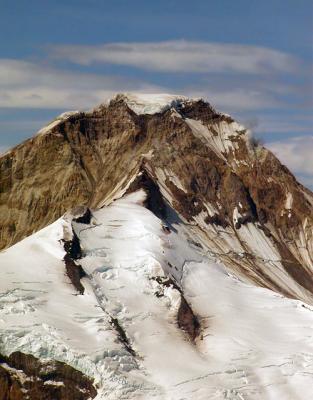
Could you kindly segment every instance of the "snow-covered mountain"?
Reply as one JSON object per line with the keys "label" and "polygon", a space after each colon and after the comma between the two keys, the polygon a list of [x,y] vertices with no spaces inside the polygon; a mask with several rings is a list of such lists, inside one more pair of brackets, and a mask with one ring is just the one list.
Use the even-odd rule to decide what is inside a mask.
{"label": "snow-covered mountain", "polygon": [[313,396],[313,197],[270,152],[254,141],[246,130],[228,115],[219,113],[204,101],[169,95],[118,95],[108,103],[88,112],[74,112],[63,114],[32,138],[0,157],[0,231],[3,250],[0,257],[0,399],[179,399],[268,399],[305,400]]}

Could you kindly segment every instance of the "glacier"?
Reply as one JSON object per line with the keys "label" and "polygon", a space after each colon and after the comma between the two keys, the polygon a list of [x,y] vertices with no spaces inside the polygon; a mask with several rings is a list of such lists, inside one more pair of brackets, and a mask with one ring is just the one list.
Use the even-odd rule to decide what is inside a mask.
{"label": "glacier", "polygon": [[[192,231],[178,219],[173,218],[171,230],[166,229],[165,223],[144,206],[145,192],[140,190],[125,196],[106,207],[92,210],[90,223],[79,223],[70,212],[47,227],[0,253],[0,353],[7,355],[18,350],[46,359],[64,361],[94,379],[98,392],[96,399],[158,399],[163,400],[206,399],[257,400],[265,399],[304,400],[313,396],[313,308],[298,300],[292,300],[270,290],[242,282],[225,268],[222,263],[194,243]],[[65,272],[64,259],[65,253],[63,241],[72,239],[75,234],[79,240],[82,255],[78,262],[87,275],[81,279],[85,294],[78,294]],[[179,325],[177,317],[183,296],[199,323],[200,334],[192,338]],[[257,242],[253,246],[264,245]]]}

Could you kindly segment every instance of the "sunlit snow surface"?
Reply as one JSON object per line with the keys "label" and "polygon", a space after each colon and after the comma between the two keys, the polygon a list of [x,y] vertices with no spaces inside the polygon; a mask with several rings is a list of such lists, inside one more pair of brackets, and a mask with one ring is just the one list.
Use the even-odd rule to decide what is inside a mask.
{"label": "sunlit snow surface", "polygon": [[[153,114],[160,113],[177,105],[185,101],[189,100],[187,97],[178,95],[164,94],[156,94],[134,93],[127,93],[122,95],[121,95],[129,107],[138,115],[143,114]],[[197,99],[193,99],[194,102]]]}
{"label": "sunlit snow surface", "polygon": [[[63,260],[64,252],[61,240],[66,232],[70,232],[70,222],[63,218],[0,254],[0,352],[7,354],[19,350],[42,357],[53,358],[64,361],[96,379],[99,392],[97,399],[241,399],[305,400],[313,398],[313,311],[305,304],[285,298],[268,290],[246,285],[226,273],[222,265],[200,254],[190,246],[184,226],[174,225],[176,232],[166,233],[159,219],[141,205],[144,193],[140,191],[115,202],[110,206],[94,212],[90,225],[73,223],[85,256],[80,262],[88,276],[82,280],[85,290],[85,295],[78,295],[66,275]],[[164,274],[163,270],[179,283],[188,302],[201,323],[201,336],[193,344],[177,326],[176,317],[181,295],[175,288],[164,288],[164,296],[158,298],[155,293],[162,289],[154,278]],[[109,322],[115,317],[126,333],[135,355],[131,354],[119,339],[116,331]]]}

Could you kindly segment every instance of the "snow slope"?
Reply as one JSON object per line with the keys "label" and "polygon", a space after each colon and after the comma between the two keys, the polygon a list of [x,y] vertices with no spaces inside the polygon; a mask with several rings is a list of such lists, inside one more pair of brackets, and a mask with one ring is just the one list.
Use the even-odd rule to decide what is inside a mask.
{"label": "snow slope", "polygon": [[[174,224],[170,233],[162,227],[162,222],[143,206],[145,192],[139,191],[114,202],[110,206],[94,211],[89,225],[72,222],[84,255],[79,261],[87,275],[82,281],[86,292],[79,296],[65,274],[62,238],[68,239],[71,234],[71,221],[68,215],[0,254],[0,354],[18,350],[38,356],[64,361],[95,379],[98,386],[98,399],[158,399],[162,400],[203,399],[262,400],[266,399],[305,400],[313,397],[313,310],[302,302],[288,299],[269,290],[247,285],[227,273],[224,267],[192,245],[187,228],[179,223]],[[181,291],[200,323],[201,333],[193,342],[177,325],[177,314],[181,300]],[[179,286],[161,284],[170,276]],[[127,342],[120,339],[120,331],[124,331]]]}

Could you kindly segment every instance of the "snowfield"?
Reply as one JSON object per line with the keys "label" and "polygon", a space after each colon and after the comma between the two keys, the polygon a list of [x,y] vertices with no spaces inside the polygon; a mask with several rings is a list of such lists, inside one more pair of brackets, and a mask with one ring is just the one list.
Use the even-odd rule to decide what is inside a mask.
{"label": "snowfield", "polygon": [[[66,362],[94,379],[98,390],[97,399],[215,400],[219,399],[242,400],[305,400],[313,398],[313,309],[304,303],[286,298],[269,290],[248,285],[229,274],[222,264],[204,254],[191,242],[186,226],[174,222],[170,233],[163,227],[161,221],[142,205],[146,194],[139,191],[114,202],[110,206],[94,211],[90,224],[71,222],[71,216],[67,215],[0,254],[0,353],[8,355],[18,350],[43,358],[51,358]],[[83,257],[77,261],[88,275],[81,280],[86,292],[80,296],[65,273],[63,240],[72,236],[72,226],[79,239]],[[181,292],[200,324],[200,333],[194,341],[178,326],[177,315],[181,301]],[[169,276],[177,285],[166,285]]]}

